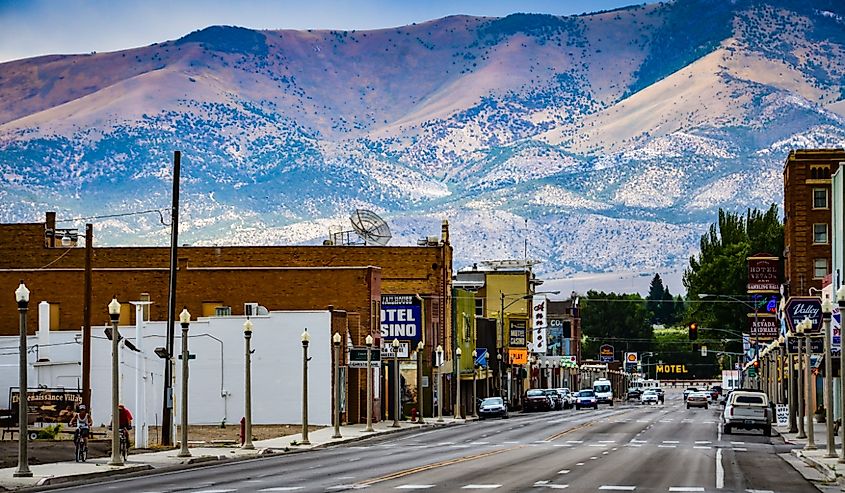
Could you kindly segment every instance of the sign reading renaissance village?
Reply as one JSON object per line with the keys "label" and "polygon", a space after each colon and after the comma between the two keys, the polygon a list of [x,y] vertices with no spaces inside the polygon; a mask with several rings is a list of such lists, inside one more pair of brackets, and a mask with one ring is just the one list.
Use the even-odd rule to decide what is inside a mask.
{"label": "sign reading renaissance village", "polygon": [[391,341],[395,339],[414,342],[413,347],[422,339],[422,300],[415,295],[382,295],[381,300],[380,329],[382,339]]}

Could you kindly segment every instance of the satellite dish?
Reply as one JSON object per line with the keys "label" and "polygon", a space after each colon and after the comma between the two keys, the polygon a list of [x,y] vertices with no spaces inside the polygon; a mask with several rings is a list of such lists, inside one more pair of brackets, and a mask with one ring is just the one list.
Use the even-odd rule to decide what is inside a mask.
{"label": "satellite dish", "polygon": [[356,209],[350,217],[353,229],[364,240],[365,244],[386,245],[392,237],[390,230],[386,222],[374,212],[362,209]]}

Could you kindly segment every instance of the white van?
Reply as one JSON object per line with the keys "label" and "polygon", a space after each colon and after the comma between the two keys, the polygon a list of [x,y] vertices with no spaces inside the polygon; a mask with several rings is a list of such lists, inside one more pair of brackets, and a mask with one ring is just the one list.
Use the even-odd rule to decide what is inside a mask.
{"label": "white van", "polygon": [[593,389],[596,395],[598,403],[607,403],[613,406],[613,396],[611,382],[607,379],[602,378],[600,379],[596,379],[593,383]]}

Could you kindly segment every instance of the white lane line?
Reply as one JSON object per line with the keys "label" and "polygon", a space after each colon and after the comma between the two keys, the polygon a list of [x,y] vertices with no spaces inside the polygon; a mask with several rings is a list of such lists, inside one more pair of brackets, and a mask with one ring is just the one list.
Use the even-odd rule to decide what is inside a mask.
{"label": "white lane line", "polygon": [[648,443],[648,441],[647,440],[643,440],[633,439],[629,442],[632,443]]}
{"label": "white lane line", "polygon": [[477,442],[471,442],[470,445],[486,445],[490,443],[491,442],[485,441],[479,441]]}
{"label": "white lane line", "polygon": [[452,445],[456,442],[441,442],[436,445],[444,446],[447,445]]}
{"label": "white lane line", "polygon": [[505,441],[502,443],[507,444],[518,444],[521,442],[517,441]]}
{"label": "white lane line", "polygon": [[704,424],[715,424],[715,421],[709,420],[707,421],[703,421]]}
{"label": "white lane line", "polygon": [[582,462],[578,462],[580,463],[576,463],[575,465],[578,466],[582,466],[586,463]]}
{"label": "white lane line", "polygon": [[708,450],[713,448],[711,446],[697,445],[692,448],[697,449],[706,449]]}
{"label": "white lane line", "polygon": [[629,486],[609,485],[603,485],[598,489],[601,490],[624,491],[634,491],[636,488],[636,486]]}
{"label": "white lane line", "polygon": [[326,488],[326,491],[341,491],[353,489],[356,490],[365,488],[369,485],[349,484],[340,484],[342,485],[337,485]]}
{"label": "white lane line", "polygon": [[598,443],[616,443],[616,441],[614,440],[599,440]]}
{"label": "white lane line", "polygon": [[697,440],[696,439],[695,444],[708,444],[712,443],[711,441],[703,440]]}
{"label": "white lane line", "polygon": [[678,444],[681,442],[674,440],[665,440],[661,443],[668,444]]}
{"label": "white lane line", "polygon": [[569,443],[576,444],[582,444],[583,442],[583,440],[568,440],[565,442]]}
{"label": "white lane line", "polygon": [[748,493],[775,493],[771,490],[765,490],[749,489],[744,490]]}
{"label": "white lane line", "polygon": [[597,460],[598,458],[597,456],[594,456],[590,457],[590,460]]}
{"label": "white lane line", "polygon": [[638,420],[635,422],[640,423],[648,423],[651,421],[647,420]]}
{"label": "white lane line", "polygon": [[463,485],[462,489],[496,489],[502,486],[500,485],[502,484],[469,484],[464,486]]}
{"label": "white lane line", "polygon": [[702,492],[706,490],[702,487],[670,487],[668,492]]}
{"label": "white lane line", "polygon": [[717,449],[715,461],[716,461],[716,477],[715,484],[717,489],[724,489],[724,471],[722,463],[722,448]]}
{"label": "white lane line", "polygon": [[608,451],[604,451],[603,450],[602,455],[608,455],[609,453]]}
{"label": "white lane line", "polygon": [[642,447],[642,444],[636,443],[630,443],[625,445],[625,446],[632,447]]}
{"label": "white lane line", "polygon": [[589,447],[607,447],[607,445],[605,444],[590,444]]}
{"label": "white lane line", "polygon": [[571,447],[574,445],[568,444],[555,444],[552,446],[557,447]]}
{"label": "white lane line", "polygon": [[407,484],[405,485],[398,486],[394,489],[429,489],[434,487],[436,485],[428,484]]}
{"label": "white lane line", "polygon": [[735,447],[731,449],[736,452],[746,452],[749,450],[746,448]]}
{"label": "white lane line", "polygon": [[731,445],[745,445],[745,442],[743,441],[730,441]]}
{"label": "white lane line", "polygon": [[229,493],[237,491],[238,490],[232,489],[215,489],[211,490],[201,490],[194,493]]}
{"label": "white lane line", "polygon": [[259,490],[261,492],[274,492],[293,491],[300,490],[304,488],[305,487],[270,487],[272,488],[267,488]]}
{"label": "white lane line", "polygon": [[545,485],[549,483],[551,481],[547,480],[539,480],[541,481],[537,481],[533,484],[536,486],[541,485]]}
{"label": "white lane line", "polygon": [[559,474],[567,474],[571,471],[569,470],[562,470],[557,473]]}
{"label": "white lane line", "polygon": [[677,448],[677,445],[672,445],[660,444],[662,445],[658,445],[658,448]]}
{"label": "white lane line", "polygon": [[568,488],[569,485],[567,484],[549,484],[545,487],[552,489],[564,489]]}

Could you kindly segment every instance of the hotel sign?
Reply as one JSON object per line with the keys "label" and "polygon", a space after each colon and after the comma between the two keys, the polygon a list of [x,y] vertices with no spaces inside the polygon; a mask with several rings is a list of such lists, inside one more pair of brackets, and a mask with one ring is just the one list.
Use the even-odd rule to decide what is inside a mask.
{"label": "hotel sign", "polygon": [[748,272],[747,292],[752,293],[775,292],[779,292],[780,286],[780,258],[764,253],[747,258]]}

